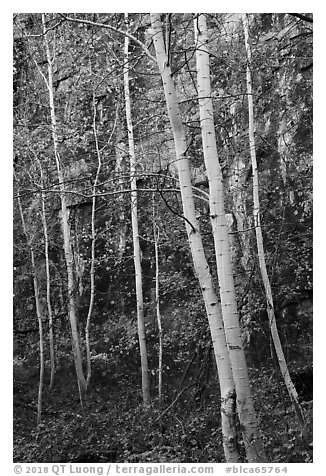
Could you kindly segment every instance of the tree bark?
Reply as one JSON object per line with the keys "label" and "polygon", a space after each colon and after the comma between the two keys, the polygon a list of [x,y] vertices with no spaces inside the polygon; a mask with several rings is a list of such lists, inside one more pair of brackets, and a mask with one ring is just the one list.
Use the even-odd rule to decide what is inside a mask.
{"label": "tree bark", "polygon": [[152,203],[153,207],[153,235],[154,239],[155,261],[155,292],[156,312],[158,331],[158,342],[159,346],[158,361],[158,388],[159,406],[161,409],[162,401],[162,387],[163,365],[163,338],[162,321],[160,307],[160,299],[159,276],[159,229],[156,223],[155,212],[155,199],[153,193],[153,199]]}
{"label": "tree bark", "polygon": [[73,269],[74,263],[71,245],[71,237],[68,219],[68,213],[66,200],[64,178],[62,165],[59,153],[57,127],[54,99],[53,82],[53,68],[48,40],[46,30],[45,14],[42,14],[42,20],[47,61],[48,71],[48,77],[47,84],[49,97],[52,132],[52,136],[57,173],[60,194],[61,208],[61,219],[64,247],[64,252],[67,271],[68,285],[68,303],[69,317],[71,329],[73,351],[78,385],[79,393],[81,404],[83,407],[83,397],[86,390],[86,382],[83,371],[82,360],[79,339],[75,298],[75,286]]}
{"label": "tree bark", "polygon": [[210,201],[210,216],[213,233],[221,302],[222,313],[227,343],[236,391],[238,416],[241,424],[248,462],[261,462],[266,460],[253,403],[250,387],[248,372],[242,340],[236,298],[232,266],[228,231],[224,205],[224,195],[222,171],[218,159],[214,123],[213,103],[211,97],[211,87],[208,42],[206,19],[205,14],[199,14],[194,23],[196,42],[196,54],[199,108],[204,158],[209,183]]}
{"label": "tree bark", "polygon": [[87,357],[87,370],[86,385],[89,386],[92,371],[91,368],[91,358],[89,334],[91,318],[93,310],[95,294],[95,253],[96,235],[95,222],[96,200],[97,185],[101,168],[101,156],[98,144],[98,141],[96,125],[96,109],[95,98],[93,94],[93,131],[95,142],[98,164],[95,178],[93,186],[93,192],[91,218],[91,256],[90,279],[90,299],[86,323],[85,330],[86,351]]}
{"label": "tree bark", "polygon": [[[144,313],[142,275],[138,225],[137,187],[136,176],[136,160],[133,131],[129,83],[129,37],[125,35],[124,52],[124,81],[125,103],[130,162],[130,176],[131,198],[131,212],[134,258],[137,309],[138,331],[141,364],[142,380],[143,403],[146,408],[150,403],[150,387],[147,352]],[[125,19],[128,29],[128,15],[126,12]]]}
{"label": "tree bark", "polygon": [[249,40],[249,28],[247,14],[242,15],[244,31],[246,51],[247,55],[247,68],[246,73],[249,121],[249,141],[253,179],[253,214],[260,270],[265,293],[270,329],[277,357],[282,375],[289,394],[294,406],[300,424],[304,427],[304,417],[302,409],[298,399],[298,395],[290,375],[287,365],[277,327],[271,286],[268,274],[266,263],[261,222],[259,191],[259,183],[254,130],[254,118],[252,89],[251,66],[251,50]]}
{"label": "tree bark", "polygon": [[223,444],[226,462],[239,462],[240,458],[237,445],[237,439],[235,421],[235,390],[225,336],[220,307],[205,254],[196,214],[191,179],[189,161],[187,157],[187,143],[178,105],[178,102],[164,43],[160,14],[151,14],[151,19],[153,38],[157,61],[162,78],[167,108],[174,139],[183,210],[187,233],[195,270],[203,296],[208,319],[219,377],[221,397],[221,413]]}
{"label": "tree bark", "polygon": [[41,424],[42,410],[43,383],[44,381],[44,341],[43,337],[42,314],[42,308],[40,300],[39,286],[37,276],[35,260],[35,255],[33,246],[32,242],[32,238],[29,237],[23,212],[20,198],[20,194],[18,192],[18,202],[22,225],[23,230],[29,249],[30,253],[33,281],[34,294],[37,318],[38,319],[39,337],[39,352],[40,360],[39,383],[38,393],[37,410],[37,424]]}
{"label": "tree bark", "polygon": [[[123,177],[127,175],[126,165],[126,158],[128,155],[127,148],[125,144],[122,139],[122,134],[123,128],[121,123],[120,114],[118,107],[117,108],[117,128],[115,148],[116,161],[115,166],[115,172],[117,179],[118,185],[118,189],[122,191],[125,187],[126,179]],[[118,218],[119,222],[118,227],[118,257],[115,264],[120,264],[123,258],[125,252],[126,246],[127,223],[126,220],[124,207],[125,201],[125,196],[122,192],[117,198],[119,210],[119,214]]]}
{"label": "tree bark", "polygon": [[41,192],[42,211],[41,215],[42,219],[44,238],[45,267],[46,269],[46,297],[48,314],[49,326],[49,337],[50,359],[50,369],[51,367],[49,389],[51,390],[54,382],[55,368],[54,336],[53,327],[53,314],[51,300],[51,279],[49,257],[49,243],[48,230],[46,216],[45,198],[44,187],[44,182],[43,171],[41,163],[39,161],[39,165],[41,177],[42,194]]}

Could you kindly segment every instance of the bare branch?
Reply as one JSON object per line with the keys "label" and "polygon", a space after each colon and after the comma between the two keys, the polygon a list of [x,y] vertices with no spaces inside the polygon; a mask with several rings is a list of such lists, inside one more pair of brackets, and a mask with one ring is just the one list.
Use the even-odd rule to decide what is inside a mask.
{"label": "bare branch", "polygon": [[139,40],[134,36],[126,31],[121,30],[108,24],[100,23],[78,18],[74,18],[66,16],[60,13],[61,17],[65,19],[67,21],[89,25],[96,26],[101,28],[105,28],[116,32],[120,34],[128,37],[142,48],[150,59],[156,63],[156,59],[150,52],[146,46]]}
{"label": "bare branch", "polygon": [[47,32],[48,32],[55,29],[59,26],[64,22],[64,19],[59,20],[56,24],[51,27],[50,27],[40,34],[29,34],[24,37],[31,38],[35,38],[45,36]]}
{"label": "bare branch", "polygon": [[36,66],[46,85],[48,90],[49,90],[49,83],[46,77],[39,66],[35,59],[33,57],[33,60]]}

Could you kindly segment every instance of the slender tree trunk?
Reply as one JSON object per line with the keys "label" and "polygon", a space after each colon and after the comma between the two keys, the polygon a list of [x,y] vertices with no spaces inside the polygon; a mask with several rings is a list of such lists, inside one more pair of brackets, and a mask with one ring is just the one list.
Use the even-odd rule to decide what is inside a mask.
{"label": "slender tree trunk", "polygon": [[259,435],[259,427],[254,408],[245,356],[242,341],[232,269],[228,229],[225,215],[223,181],[222,173],[218,158],[214,125],[213,106],[211,95],[211,88],[209,58],[206,16],[200,13],[194,22],[196,41],[196,53],[199,107],[204,157],[209,182],[210,200],[210,215],[214,241],[223,320],[237,397],[237,410],[242,429],[248,462],[258,462],[266,460],[261,439]]}
{"label": "slender tree trunk", "polygon": [[[116,120],[117,124],[117,128],[115,148],[116,161],[115,168],[115,173],[117,177],[118,186],[119,190],[123,190],[126,180],[123,176],[127,174],[126,165],[126,158],[128,155],[127,148],[125,144],[122,139],[122,133],[123,129],[120,116],[120,112],[118,106],[117,107]],[[118,241],[118,257],[115,264],[120,264],[123,258],[124,252],[125,254],[126,245],[127,223],[125,217],[125,212],[124,208],[125,200],[125,195],[122,193],[117,197],[119,209]]]}
{"label": "slender tree trunk", "polygon": [[260,270],[265,292],[270,329],[275,349],[281,372],[289,394],[294,406],[299,422],[304,426],[304,418],[302,409],[298,399],[298,395],[290,375],[287,365],[277,327],[275,315],[272,291],[266,264],[264,247],[260,216],[259,183],[254,131],[254,119],[252,89],[251,68],[251,50],[249,40],[249,28],[247,14],[242,14],[247,56],[247,70],[246,74],[247,84],[248,109],[249,113],[249,140],[253,179],[253,214],[256,237],[257,248]]}
{"label": "slender tree trunk", "polygon": [[40,362],[39,385],[38,391],[37,414],[37,424],[41,424],[42,408],[42,397],[43,393],[44,373],[44,342],[43,337],[42,314],[42,305],[41,307],[39,288],[36,270],[35,255],[33,246],[32,241],[28,234],[24,216],[20,199],[19,192],[18,195],[18,202],[19,208],[22,224],[23,231],[29,248],[30,254],[33,279],[34,294],[39,331],[39,348]]}
{"label": "slender tree trunk", "polygon": [[221,396],[221,415],[223,442],[226,462],[239,462],[240,458],[237,445],[235,418],[235,390],[231,367],[226,342],[220,307],[207,261],[205,255],[196,214],[191,179],[191,175],[187,153],[187,142],[181,118],[175,89],[172,78],[164,43],[160,14],[151,14],[152,31],[157,60],[163,83],[166,102],[175,144],[176,156],[184,216],[188,238],[195,270],[203,296],[210,329],[219,377]]}
{"label": "slender tree trunk", "polygon": [[[129,183],[129,172],[128,168],[130,160],[128,150],[128,145],[124,139],[125,127],[125,116],[123,116],[120,105],[123,98],[121,97],[124,93],[117,89],[116,93],[118,97],[116,99],[116,123],[115,146],[115,155],[116,159],[115,164],[115,175],[117,183],[117,191],[121,192],[126,188],[127,182]],[[130,200],[129,196],[127,197],[125,193],[119,193],[117,196],[117,211],[118,215],[117,234],[118,248],[117,253],[117,257],[115,261],[115,266],[120,266],[122,262],[125,253],[127,240],[127,223],[125,211],[127,204],[126,199]],[[125,315],[125,298],[123,293],[120,294],[120,306],[122,315]]]}
{"label": "slender tree trunk", "polygon": [[43,171],[41,163],[39,163],[41,178],[42,194],[41,192],[42,211],[41,215],[43,227],[44,239],[45,266],[46,270],[46,297],[48,314],[49,326],[49,337],[50,359],[50,380],[49,389],[51,390],[53,386],[54,381],[55,369],[55,358],[54,343],[53,320],[53,314],[51,300],[51,279],[49,257],[49,243],[48,230],[46,216],[45,199],[44,184]]}
{"label": "slender tree trunk", "polygon": [[93,191],[91,219],[91,255],[90,278],[90,299],[85,329],[86,352],[87,356],[87,371],[86,384],[88,388],[90,382],[91,376],[91,357],[89,336],[90,324],[94,305],[95,291],[95,251],[96,237],[95,222],[96,200],[96,193],[98,180],[101,168],[101,156],[98,144],[98,141],[96,125],[96,109],[95,98],[93,94],[93,132],[95,141],[98,164],[97,170],[93,186]]}
{"label": "slender tree trunk", "polygon": [[73,254],[70,241],[71,237],[68,219],[68,213],[66,200],[64,178],[62,165],[59,153],[56,117],[54,101],[53,82],[53,69],[46,29],[45,18],[45,14],[42,14],[42,21],[48,69],[48,77],[47,84],[49,95],[53,145],[54,151],[60,195],[61,205],[61,221],[63,236],[65,261],[66,261],[68,284],[68,305],[72,339],[73,352],[81,404],[83,407],[83,397],[86,390],[86,382],[83,371],[82,360],[78,332],[76,306],[75,299],[75,286],[73,268]]}
{"label": "slender tree trunk", "polygon": [[163,364],[163,339],[162,322],[160,308],[159,278],[159,229],[156,224],[155,215],[155,204],[154,193],[153,196],[153,234],[154,238],[155,258],[155,290],[156,312],[158,331],[158,342],[159,346],[158,359],[158,386],[159,408],[162,404],[162,386]]}
{"label": "slender tree trunk", "polygon": [[[138,332],[140,351],[142,379],[143,403],[146,408],[150,402],[150,388],[145,330],[144,313],[143,295],[142,276],[139,239],[138,222],[137,194],[136,171],[136,161],[131,110],[131,106],[129,86],[129,37],[125,35],[124,54],[124,84],[125,100],[126,118],[128,133],[128,138],[130,162],[130,176],[131,198],[131,211],[134,257],[137,308],[138,328]],[[128,30],[128,14],[125,14],[125,20]]]}

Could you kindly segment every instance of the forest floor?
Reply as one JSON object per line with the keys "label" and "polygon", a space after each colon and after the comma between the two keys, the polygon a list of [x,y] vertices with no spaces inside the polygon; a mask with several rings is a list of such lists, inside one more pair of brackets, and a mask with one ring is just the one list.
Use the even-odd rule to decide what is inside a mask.
{"label": "forest floor", "polygon": [[[215,463],[224,462],[221,436],[218,399],[209,401],[189,404],[187,392],[160,419],[160,416],[174,399],[178,392],[171,393],[167,402],[160,411],[157,400],[153,402],[151,409],[145,412],[141,404],[141,389],[127,382],[121,382],[113,386],[100,384],[92,386],[88,392],[84,411],[82,413],[74,378],[64,374],[56,377],[57,381],[52,391],[44,388],[42,420],[41,424],[36,425],[36,408],[38,388],[37,378],[25,380],[16,378],[14,382],[14,462],[81,462],[119,462],[132,463],[136,462],[167,463]],[[299,427],[287,394],[277,372],[270,369],[250,370],[254,390],[255,406],[260,420],[265,443],[265,447],[270,463],[289,462],[307,463],[312,462],[312,411],[307,412],[307,423],[303,430]],[[243,444],[239,440],[240,450]]]}

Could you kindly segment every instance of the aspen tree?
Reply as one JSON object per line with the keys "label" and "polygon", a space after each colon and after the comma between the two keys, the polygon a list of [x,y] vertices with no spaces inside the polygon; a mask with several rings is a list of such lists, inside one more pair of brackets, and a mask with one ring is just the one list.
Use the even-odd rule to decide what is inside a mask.
{"label": "aspen tree", "polygon": [[259,194],[259,181],[256,154],[254,127],[253,93],[252,90],[251,65],[251,49],[249,39],[249,28],[247,14],[242,15],[244,31],[247,60],[246,77],[248,102],[249,124],[249,142],[252,167],[253,187],[253,214],[256,238],[257,250],[261,275],[265,293],[270,329],[274,345],[282,376],[295,409],[299,421],[302,426],[304,425],[304,417],[302,409],[298,399],[298,395],[290,375],[284,354],[278,331],[276,320],[272,291],[267,269],[265,255],[263,237],[261,225],[261,218]]}
{"label": "aspen tree", "polygon": [[[125,144],[122,140],[122,136],[123,130],[120,115],[119,106],[117,106],[116,115],[116,119],[117,127],[115,143],[115,154],[116,158],[115,167],[115,172],[117,179],[118,185],[118,189],[122,191],[124,189],[125,181],[124,175],[128,174],[127,173],[126,168],[126,158],[128,154],[126,150],[127,148]],[[125,199],[124,194],[120,193],[117,198],[118,202],[119,211],[118,238],[118,255],[116,263],[121,263],[126,247],[127,223],[125,215],[124,204]]]}
{"label": "aspen tree", "polygon": [[154,192],[152,197],[153,219],[153,234],[154,240],[155,262],[155,293],[156,313],[158,332],[158,342],[159,346],[158,365],[158,389],[159,405],[161,408],[162,400],[162,385],[163,363],[163,340],[162,319],[160,307],[160,294],[159,271],[159,236],[160,238],[159,228],[156,222],[155,205],[155,197]]}
{"label": "aspen tree", "polygon": [[[91,365],[90,336],[90,324],[94,305],[95,293],[95,254],[96,234],[95,223],[96,201],[96,195],[100,173],[102,165],[102,162],[98,139],[96,123],[96,106],[95,95],[93,92],[93,119],[92,124],[97,160],[97,168],[92,190],[92,199],[91,222],[91,255],[90,278],[90,299],[87,316],[85,330],[86,353],[87,363],[87,372],[86,383],[88,388],[90,381],[92,372]],[[112,130],[112,131],[108,140],[108,144],[110,144],[117,122],[117,117]]]}
{"label": "aspen tree", "polygon": [[54,382],[55,368],[54,336],[53,327],[53,313],[51,301],[51,277],[50,273],[49,250],[49,239],[47,222],[46,215],[46,204],[44,188],[44,184],[43,169],[41,164],[39,160],[37,159],[39,165],[41,178],[41,185],[42,189],[41,196],[41,201],[42,207],[41,216],[43,228],[44,238],[44,253],[45,257],[46,279],[46,298],[48,314],[49,326],[49,337],[50,359],[50,378],[49,389],[51,390]]}
{"label": "aspen tree", "polygon": [[[142,381],[143,403],[146,408],[150,402],[150,388],[147,353],[144,314],[142,275],[139,238],[138,223],[137,191],[136,160],[131,109],[129,82],[129,37],[125,35],[124,50],[124,81],[125,103],[130,163],[131,209],[132,231],[133,238],[135,278],[137,309],[138,333],[140,352]],[[125,17],[125,21],[128,29],[128,15],[126,12]]]}
{"label": "aspen tree", "polygon": [[196,214],[187,149],[186,136],[181,119],[175,87],[172,78],[165,47],[160,14],[151,14],[152,33],[158,66],[162,77],[166,103],[175,145],[176,157],[184,217],[190,247],[196,275],[201,289],[209,324],[218,372],[221,396],[221,417],[224,453],[227,462],[240,462],[240,456],[238,451],[235,421],[235,389],[226,341],[220,307],[205,254]]}
{"label": "aspen tree", "polygon": [[28,246],[30,254],[31,263],[33,279],[34,296],[36,309],[36,313],[38,322],[39,336],[39,348],[40,362],[39,385],[38,389],[37,412],[37,424],[41,424],[42,410],[43,384],[44,382],[44,341],[43,337],[42,312],[42,307],[40,299],[40,294],[36,268],[34,247],[32,242],[33,238],[29,236],[25,220],[20,198],[20,194],[18,191],[18,197],[17,197],[20,215],[22,224],[23,232],[25,236]]}
{"label": "aspen tree", "polygon": [[63,237],[65,261],[67,270],[68,292],[68,308],[72,339],[72,343],[79,393],[81,404],[83,407],[83,397],[86,390],[86,382],[83,370],[77,322],[77,317],[75,297],[75,286],[73,268],[73,254],[71,246],[71,236],[68,218],[67,199],[66,199],[63,169],[59,152],[58,142],[57,123],[54,98],[53,77],[53,66],[48,39],[48,34],[46,28],[46,21],[45,14],[42,14],[42,20],[44,40],[47,61],[48,77],[46,81],[49,97],[53,146],[54,150],[54,155],[57,171],[58,182],[60,195],[61,209],[61,222]]}
{"label": "aspen tree", "polygon": [[194,25],[196,41],[196,54],[199,108],[204,158],[209,184],[209,194],[210,216],[213,234],[221,302],[221,307],[227,344],[236,391],[237,403],[237,410],[242,430],[248,462],[259,462],[266,460],[259,431],[258,423],[254,408],[240,327],[232,267],[228,229],[225,215],[223,181],[222,172],[218,158],[214,125],[213,104],[211,96],[211,87],[208,42],[206,19],[205,14],[199,14],[194,21]]}
{"label": "aspen tree", "polygon": [[98,163],[95,179],[93,185],[93,191],[91,217],[91,255],[90,278],[90,299],[85,329],[86,352],[87,358],[87,370],[86,385],[89,386],[92,371],[91,368],[91,356],[89,335],[91,318],[94,304],[95,292],[95,252],[96,236],[95,221],[96,199],[96,195],[97,185],[102,164],[98,141],[96,125],[96,112],[95,95],[93,92],[93,120],[92,125]]}

